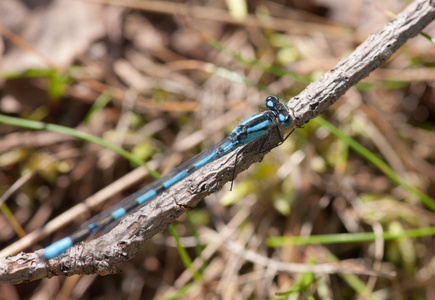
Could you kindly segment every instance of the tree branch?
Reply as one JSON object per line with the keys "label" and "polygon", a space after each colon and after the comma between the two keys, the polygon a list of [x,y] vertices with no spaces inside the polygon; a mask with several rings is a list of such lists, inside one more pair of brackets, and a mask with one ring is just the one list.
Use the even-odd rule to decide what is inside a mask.
{"label": "tree branch", "polygon": [[435,1],[428,1],[420,0],[412,3],[401,13],[388,23],[378,32],[371,35],[347,57],[339,62],[334,68],[323,75],[316,81],[308,85],[306,89],[289,101],[288,105],[294,109],[298,125],[303,125],[323,112],[336,101],[351,87],[367,76],[374,70],[390,58],[393,53],[409,39],[415,36],[434,19]]}
{"label": "tree branch", "polygon": [[[258,153],[259,141],[236,151],[202,168],[164,193],[136,212],[129,215],[108,233],[95,240],[78,244],[60,256],[47,262],[40,259],[41,250],[29,254],[21,253],[15,256],[0,259],[0,282],[19,283],[60,275],[69,276],[75,274],[96,274],[104,275],[119,272],[127,261],[133,258],[147,240],[168,226],[187,209],[195,206],[206,196],[217,191],[228,181],[232,179],[233,169],[237,157],[237,174],[263,158],[264,153]],[[435,1],[421,0],[412,3],[405,10],[378,32],[373,34],[350,55],[316,81],[307,86],[305,90],[289,101],[288,105],[294,109],[296,118],[296,125],[301,126],[323,112],[351,87],[387,60],[402,45],[410,38],[416,35],[435,18]],[[278,144],[276,135],[267,143],[272,146]]]}

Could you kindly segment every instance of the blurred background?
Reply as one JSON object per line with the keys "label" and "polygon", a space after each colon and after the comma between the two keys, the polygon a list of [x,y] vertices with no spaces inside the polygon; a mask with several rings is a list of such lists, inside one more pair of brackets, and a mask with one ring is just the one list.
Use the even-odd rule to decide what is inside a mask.
{"label": "blurred background", "polygon": [[[411,2],[398,0],[372,1],[304,0],[246,1],[242,0],[138,1],[1,0],[0,5],[0,112],[5,115],[60,125],[92,134],[126,149],[145,161],[154,162],[161,174],[224,138],[238,122],[264,109],[263,98],[270,94],[278,95],[285,103],[350,53],[372,33],[380,29]],[[434,212],[422,204],[420,198],[401,186],[314,120],[293,133],[287,141],[237,178],[231,192],[228,185],[179,218],[174,227],[191,260],[200,264],[195,277],[182,262],[173,237],[165,230],[148,242],[142,252],[117,275],[59,277],[18,285],[0,285],[0,294],[6,299],[174,299],[308,299],[435,299],[434,241],[431,236],[333,244],[269,246],[267,238],[367,232],[401,232],[435,225]],[[347,136],[353,138],[386,163],[395,175],[430,197],[435,197],[435,128],[434,71],[435,46],[426,38],[418,36],[409,41],[386,63],[350,90],[322,116]],[[61,133],[31,130],[0,124],[0,192],[6,200],[0,216],[0,244],[3,249],[138,167],[108,149]],[[69,234],[94,215],[154,180],[148,176],[93,210],[24,251],[35,251]],[[311,264],[330,263],[341,270],[331,273],[293,272],[290,263]],[[435,29],[432,23],[424,32],[434,37]]]}

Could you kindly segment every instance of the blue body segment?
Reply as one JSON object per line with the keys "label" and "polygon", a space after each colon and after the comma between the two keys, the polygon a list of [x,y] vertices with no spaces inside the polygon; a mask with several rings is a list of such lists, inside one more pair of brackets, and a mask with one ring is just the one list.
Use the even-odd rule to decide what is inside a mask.
{"label": "blue body segment", "polygon": [[[235,144],[231,142],[228,142],[226,143],[220,147],[221,151],[225,153],[229,152],[228,153],[232,151],[233,147],[235,147]],[[217,153],[216,156],[218,155]]]}
{"label": "blue body segment", "polygon": [[126,214],[126,210],[124,208],[120,208],[111,213],[112,217],[113,215],[114,220],[118,219],[125,215]]}
{"label": "blue body segment", "polygon": [[198,169],[206,164],[210,161],[211,161],[218,157],[218,156],[219,155],[214,152],[211,153],[197,162],[196,162],[193,164],[194,168]]}
{"label": "blue body segment", "polygon": [[66,237],[56,242],[49,246],[44,249],[44,255],[46,259],[51,259],[57,256],[69,248],[73,245],[73,241],[68,237]]}
{"label": "blue body segment", "polygon": [[248,135],[249,137],[249,133],[253,133],[258,132],[262,133],[268,130],[269,126],[271,122],[270,120],[265,120],[260,123],[247,129]]}
{"label": "blue body segment", "polygon": [[263,137],[267,137],[275,127],[280,137],[282,143],[284,140],[277,125],[278,123],[283,127],[288,127],[292,125],[293,121],[293,117],[287,107],[279,101],[277,97],[273,96],[267,96],[264,101],[267,111],[255,115],[243,121],[231,131],[230,135],[216,145],[192,158],[181,165],[163,177],[123,200],[113,208],[103,212],[91,219],[90,223],[86,224],[70,236],[52,244],[44,249],[42,258],[46,260],[54,258],[75,244],[87,238],[116,220],[120,219],[128,213],[147,202],[190,175],[200,168],[230,153],[239,147],[246,145]]}
{"label": "blue body segment", "polygon": [[184,170],[177,174],[173,177],[166,181],[162,184],[166,189],[170,187],[176,183],[180,181],[189,175],[187,171],[185,170]]}
{"label": "blue body segment", "polygon": [[153,190],[149,190],[149,191],[139,197],[134,200],[140,205],[148,201],[152,198],[156,196],[158,194]]}
{"label": "blue body segment", "polygon": [[255,120],[257,120],[259,115],[263,115],[261,114],[257,114],[253,116],[252,116],[241,122],[240,122],[239,126],[234,129],[233,130],[233,131],[241,129],[240,128],[240,126],[244,126]]}

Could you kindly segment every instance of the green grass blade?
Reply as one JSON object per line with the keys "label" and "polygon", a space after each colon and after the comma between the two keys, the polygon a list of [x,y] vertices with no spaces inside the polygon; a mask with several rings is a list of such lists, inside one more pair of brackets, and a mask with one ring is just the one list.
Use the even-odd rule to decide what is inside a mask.
{"label": "green grass blade", "polygon": [[185,267],[191,271],[194,279],[199,282],[202,281],[202,276],[194,269],[192,265],[192,261],[189,256],[185,248],[181,245],[179,237],[175,230],[173,225],[172,224],[168,226],[169,231],[176,241],[177,249],[184,265]]}
{"label": "green grass blade", "polygon": [[90,109],[86,115],[84,119],[84,123],[88,123],[91,116],[94,112],[101,110],[105,107],[106,107],[108,103],[112,100],[113,97],[112,96],[109,92],[104,92],[97,98]]}
{"label": "green grass blade", "polygon": [[402,231],[398,233],[394,232],[385,232],[382,234],[378,235],[372,232],[360,233],[329,234],[325,235],[317,235],[305,237],[300,237],[296,236],[290,237],[272,237],[267,239],[267,245],[270,247],[277,247],[290,244],[297,245],[324,244],[343,243],[368,242],[374,241],[377,238],[381,238],[385,240],[390,240],[402,238],[415,238],[435,235],[435,225],[434,227],[420,228]]}
{"label": "green grass blade", "polygon": [[420,198],[421,202],[431,209],[435,211],[435,200],[407,183],[402,179],[382,160],[359,143],[339,130],[321,117],[317,117],[314,121],[328,130],[334,135],[349,145],[352,149],[358,153],[368,161],[379,169],[396,184],[401,186],[405,189],[410,193],[415,195]]}
{"label": "green grass blade", "polygon": [[[193,233],[193,237],[194,237],[197,244],[196,245],[195,250],[197,257],[201,257],[202,252],[204,247],[205,246],[201,245],[199,234],[197,230],[198,226],[194,222],[191,216],[191,215],[190,211],[186,211],[186,219],[188,223],[189,227],[192,231]],[[200,271],[200,272],[202,275],[205,270],[207,266],[207,262],[205,261],[204,260],[201,268]]]}
{"label": "green grass blade", "polygon": [[151,175],[156,179],[160,177],[159,173],[149,168],[144,161],[122,148],[114,145],[102,139],[90,134],[86,133],[67,127],[59,125],[47,123],[19,118],[4,115],[0,114],[0,123],[6,124],[14,126],[26,128],[34,130],[44,130],[61,133],[75,137],[79,139],[91,142],[112,150],[133,163],[146,168]]}

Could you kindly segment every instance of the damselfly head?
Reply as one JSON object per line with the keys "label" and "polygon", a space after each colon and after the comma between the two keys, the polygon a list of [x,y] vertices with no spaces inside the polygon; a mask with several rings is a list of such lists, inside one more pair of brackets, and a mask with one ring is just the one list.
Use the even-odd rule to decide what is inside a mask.
{"label": "damselfly head", "polygon": [[289,112],[290,111],[286,110],[285,113],[281,113],[281,112],[278,114],[278,118],[279,122],[282,127],[287,127],[291,126],[293,122],[293,118]]}
{"label": "damselfly head", "polygon": [[275,96],[267,96],[264,100],[264,105],[270,110],[274,112],[281,126],[285,127],[289,127],[293,122],[293,117],[290,112],[286,105],[280,102],[278,98]]}
{"label": "damselfly head", "polygon": [[276,111],[277,107],[280,103],[278,98],[275,96],[270,95],[272,96],[267,96],[264,100],[264,104],[269,110]]}

